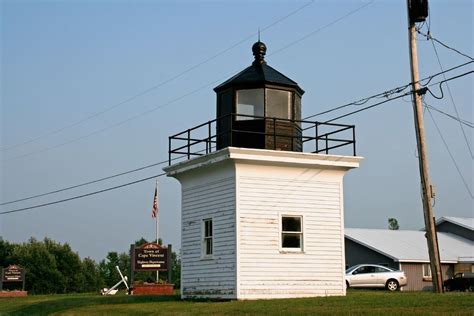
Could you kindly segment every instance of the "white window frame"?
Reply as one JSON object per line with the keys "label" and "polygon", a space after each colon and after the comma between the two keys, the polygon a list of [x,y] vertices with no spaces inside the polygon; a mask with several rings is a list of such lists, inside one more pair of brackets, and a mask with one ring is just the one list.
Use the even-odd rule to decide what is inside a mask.
{"label": "white window frame", "polygon": [[423,263],[422,266],[422,271],[423,279],[430,280],[432,279],[431,267],[429,263]]}
{"label": "white window frame", "polygon": [[[214,250],[214,222],[213,218],[203,218],[201,224],[201,258],[204,259],[211,259],[213,258]],[[211,234],[212,235],[208,236],[205,235],[206,231],[206,225],[207,221],[211,223]],[[211,244],[211,252],[209,255],[207,252],[207,240],[209,240],[210,238]]]}
{"label": "white window frame", "polygon": [[[284,214],[280,214],[279,219],[279,244],[280,252],[285,253],[289,252],[294,253],[304,253],[304,219],[302,215],[298,214],[290,214],[286,213]],[[301,224],[301,231],[299,232],[293,233],[301,235],[300,240],[300,247],[298,248],[293,248],[283,247],[283,234],[285,233],[283,230],[283,218],[286,217],[296,217],[300,218]],[[288,233],[292,233],[290,232],[285,232]]]}

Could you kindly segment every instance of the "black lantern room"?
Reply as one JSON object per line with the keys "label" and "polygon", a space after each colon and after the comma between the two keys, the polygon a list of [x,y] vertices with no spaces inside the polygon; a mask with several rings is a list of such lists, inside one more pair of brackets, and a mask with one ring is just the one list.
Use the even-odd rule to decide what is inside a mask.
{"label": "black lantern room", "polygon": [[252,148],[295,151],[302,151],[301,124],[301,98],[304,92],[295,82],[268,65],[265,61],[266,45],[258,40],[252,47],[253,54],[255,59],[252,65],[213,89],[217,94],[217,150],[230,146]]}

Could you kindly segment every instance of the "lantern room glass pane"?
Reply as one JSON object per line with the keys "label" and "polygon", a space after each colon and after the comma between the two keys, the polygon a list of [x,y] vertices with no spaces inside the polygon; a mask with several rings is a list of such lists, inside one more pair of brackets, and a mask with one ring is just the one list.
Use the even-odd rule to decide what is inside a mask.
{"label": "lantern room glass pane", "polygon": [[267,117],[271,117],[285,119],[291,119],[291,92],[282,90],[270,89],[266,89],[267,97],[266,95],[267,100],[266,104],[267,112]]}
{"label": "lantern room glass pane", "polygon": [[[253,116],[257,116],[264,117],[264,89],[249,89],[247,90],[237,90],[237,96],[236,113],[246,115]],[[237,116],[236,120],[253,120],[258,119],[253,117]]]}

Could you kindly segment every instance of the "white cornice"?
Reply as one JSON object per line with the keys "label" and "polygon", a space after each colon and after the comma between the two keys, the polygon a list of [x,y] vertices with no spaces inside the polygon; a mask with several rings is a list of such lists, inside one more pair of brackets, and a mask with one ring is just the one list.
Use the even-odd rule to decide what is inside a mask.
{"label": "white cornice", "polygon": [[171,176],[194,169],[214,164],[228,159],[244,163],[251,163],[275,165],[289,165],[310,166],[314,168],[321,167],[331,169],[342,169],[346,170],[359,167],[360,162],[364,158],[357,156],[350,156],[332,155],[308,153],[270,150],[228,147],[218,151],[202,156],[182,162],[163,168],[167,175]]}

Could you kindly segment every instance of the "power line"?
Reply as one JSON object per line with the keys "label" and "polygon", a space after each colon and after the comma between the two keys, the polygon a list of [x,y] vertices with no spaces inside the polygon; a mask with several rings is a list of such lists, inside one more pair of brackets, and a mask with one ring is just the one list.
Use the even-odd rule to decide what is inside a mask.
{"label": "power line", "polygon": [[[325,123],[333,122],[334,121],[360,112],[369,109],[383,104],[403,97],[412,94],[412,92],[411,91],[401,95],[391,98],[363,108],[358,110],[354,111],[348,113],[329,120],[325,121]],[[452,80],[460,78],[473,73],[474,71],[471,71],[464,73],[441,81],[433,84],[431,84],[431,86],[439,84],[440,86],[444,83],[448,82]],[[424,93],[424,89],[420,89],[419,93]],[[430,89],[426,88],[427,92]]]}
{"label": "power line", "polygon": [[[391,94],[403,92],[409,84],[407,84],[366,98],[327,110],[304,118],[303,120],[327,113],[352,105],[359,105],[364,104],[369,100],[375,97],[386,96],[388,99],[343,115],[327,121],[325,122],[331,122],[366,110],[403,97],[411,94],[413,92],[407,92],[401,95],[391,98],[389,98]],[[53,194],[99,182],[117,177],[139,171],[159,165],[166,163],[168,160],[159,162],[109,176],[79,184],[37,195],[1,203],[0,206],[6,205],[35,198]],[[472,70],[470,72],[446,79],[440,82],[432,84],[433,85],[441,84],[448,81],[464,76],[473,72]],[[452,118],[457,119],[448,114],[441,111],[433,107],[431,108]],[[473,123],[464,120],[462,123],[468,125]],[[179,159],[179,157],[171,159],[173,160]],[[440,73],[433,75],[437,77]],[[421,80],[426,80],[426,78]]]}
{"label": "power line", "polygon": [[[446,85],[450,99],[455,111],[455,113],[459,121],[459,123],[465,142],[469,152],[471,156],[471,158],[474,158],[473,152],[470,145],[468,140],[463,126],[460,120],[459,113],[455,102],[449,85],[447,82]],[[430,37],[432,41],[431,42],[433,48],[439,65],[441,70],[443,71],[443,66],[442,66],[438,52],[434,43],[434,38]],[[444,73],[442,78],[446,79],[446,77]]]}
{"label": "power line", "polygon": [[444,47],[453,51],[464,57],[465,57],[471,60],[474,60],[471,56],[468,55],[463,53],[456,49],[446,44],[435,38],[431,35],[430,31],[426,34],[422,32],[419,30],[417,30],[417,32],[427,38],[427,40],[431,40],[436,42]]}
{"label": "power line", "polygon": [[[150,113],[158,109],[178,101],[203,89],[213,84],[224,79],[220,78],[177,98],[162,105],[159,105],[129,118],[82,136],[70,140],[59,144],[54,146],[47,147],[41,150],[35,151],[30,152],[25,154],[16,156],[8,159],[1,160],[5,162],[27,157],[36,154],[41,153],[61,147],[101,133],[109,129],[117,127],[136,119],[142,116]],[[268,56],[274,55],[311,36],[330,26],[331,26],[373,3],[376,0],[374,0],[356,9],[329,23],[324,26],[317,29],[311,32],[299,39],[279,49]],[[225,79],[229,76],[234,74],[234,72],[223,78]]]}
{"label": "power line", "polygon": [[165,175],[165,173],[161,173],[156,175],[144,178],[134,181],[130,182],[120,185],[89,193],[68,198],[47,203],[35,205],[33,206],[22,208],[6,211],[0,212],[0,215],[8,214],[13,213],[20,212],[52,205],[61,203],[82,198],[98,194],[128,186],[132,185],[146,181]]}
{"label": "power line", "polygon": [[[255,37],[257,33],[252,33],[252,34],[238,41],[225,49],[224,49],[208,58],[161,82],[134,95],[120,102],[107,107],[84,118],[70,124],[43,134],[23,142],[6,147],[0,148],[1,151],[6,151],[31,143],[38,140],[61,132],[65,130],[79,125],[91,119],[106,113],[120,106],[136,99],[158,88],[163,86],[176,79],[190,72],[235,48],[253,37]],[[314,3],[314,0],[311,0],[291,12],[268,25],[262,28],[261,33],[267,30],[295,14]]]}
{"label": "power line", "polygon": [[[411,82],[386,91],[355,101],[339,106],[308,116],[304,120],[308,119],[325,114],[347,107],[354,105],[362,105],[366,103],[370,100],[374,98],[384,97],[388,97],[393,94],[403,92],[407,88],[411,86]],[[419,80],[418,83],[422,84],[423,80],[428,82],[424,85],[429,84],[433,78],[438,76],[455,70],[466,66],[474,62],[474,61],[470,61],[450,68],[434,74]]]}
{"label": "power line", "polygon": [[15,203],[32,199],[49,195],[69,190],[96,183],[107,180],[117,177],[136,172],[160,165],[168,162],[168,160],[164,161],[158,162],[134,169],[116,174],[109,176],[86,182],[79,184],[48,192],[27,197],[1,203],[0,202],[0,206],[2,206]]}
{"label": "power line", "polygon": [[454,116],[445,112],[444,112],[433,106],[428,104],[426,104],[426,107],[437,112],[446,116],[467,126],[471,128],[474,128],[474,123],[471,122],[464,119],[461,119]]}
{"label": "power line", "polygon": [[360,109],[353,111],[348,113],[326,121],[323,123],[327,123],[335,121],[345,117],[350,116],[357,113],[376,107],[386,103],[403,97],[412,94],[412,92],[407,92],[403,94],[377,103]]}
{"label": "power line", "polygon": [[454,165],[458,173],[461,178],[463,183],[471,198],[474,198],[473,194],[470,190],[465,179],[461,172],[459,167],[444,137],[432,114],[429,107],[427,107],[428,113],[429,113],[431,118],[444,145],[449,154]]}
{"label": "power line", "polygon": [[283,50],[300,42],[329,27],[354,14],[359,11],[367,7],[375,2],[375,0],[373,0],[361,6],[334,20],[311,32],[292,42],[268,55],[269,56],[271,56]]}

